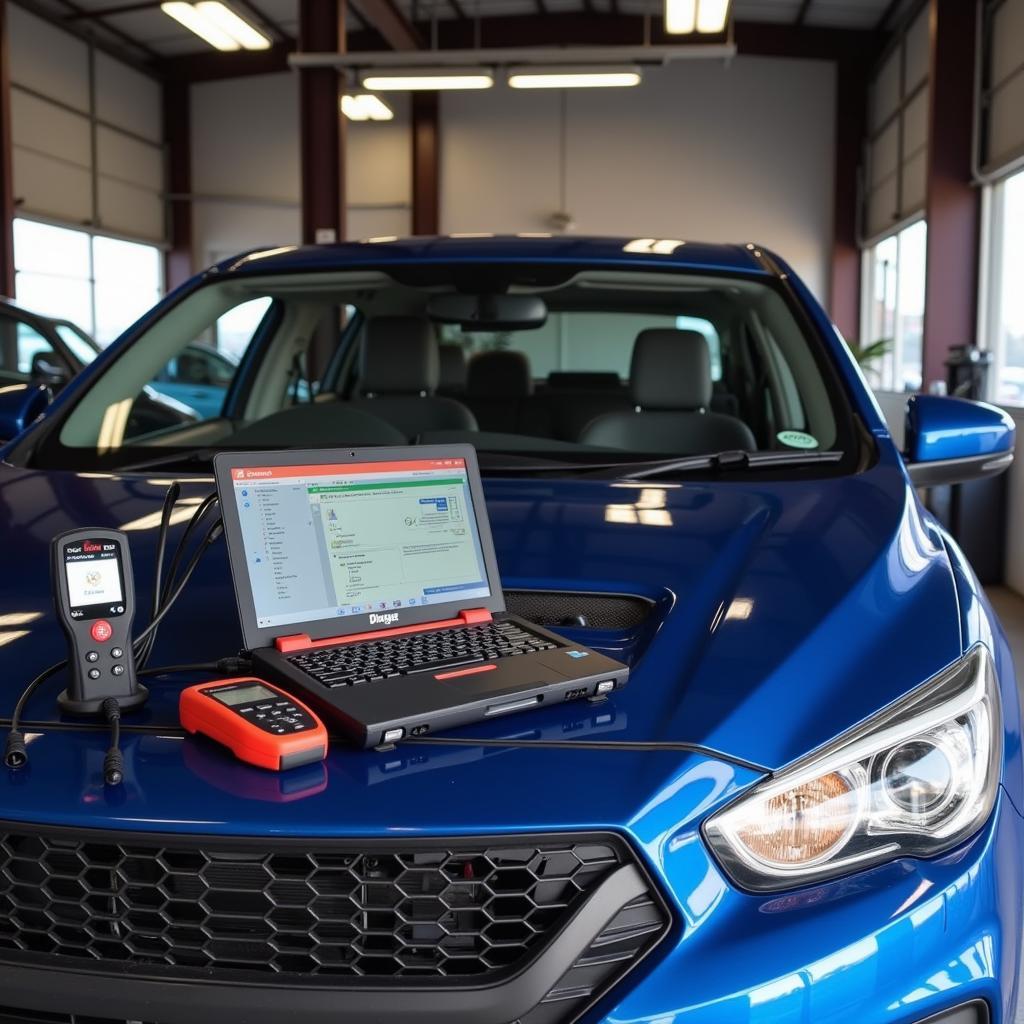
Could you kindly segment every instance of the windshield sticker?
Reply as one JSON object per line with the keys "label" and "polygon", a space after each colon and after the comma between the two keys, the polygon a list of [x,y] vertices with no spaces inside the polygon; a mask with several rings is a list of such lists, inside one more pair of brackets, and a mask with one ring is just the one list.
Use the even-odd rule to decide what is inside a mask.
{"label": "windshield sticker", "polygon": [[776,434],[777,439],[781,444],[791,448],[804,449],[814,449],[819,447],[818,440],[811,435],[800,431],[792,430],[784,430]]}

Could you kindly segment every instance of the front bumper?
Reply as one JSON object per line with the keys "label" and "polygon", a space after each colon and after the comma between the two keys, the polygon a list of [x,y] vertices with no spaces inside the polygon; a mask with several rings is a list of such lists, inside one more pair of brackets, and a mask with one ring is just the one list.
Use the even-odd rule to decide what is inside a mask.
{"label": "front bumper", "polygon": [[664,856],[667,866],[676,861],[671,876],[691,880],[675,893],[686,918],[686,927],[673,949],[659,957],[642,981],[627,979],[632,989],[592,1018],[610,1024],[741,1024],[797,1024],[831,1022],[911,1024],[964,1006],[964,1015],[950,1020],[966,1024],[976,1013],[965,1005],[980,1000],[992,1024],[1013,1024],[1016,1010],[1024,928],[1024,822],[1001,790],[992,818],[982,832],[958,851],[934,861],[903,861],[797,893],[768,897],[743,894],[730,887],[695,835],[681,837]]}

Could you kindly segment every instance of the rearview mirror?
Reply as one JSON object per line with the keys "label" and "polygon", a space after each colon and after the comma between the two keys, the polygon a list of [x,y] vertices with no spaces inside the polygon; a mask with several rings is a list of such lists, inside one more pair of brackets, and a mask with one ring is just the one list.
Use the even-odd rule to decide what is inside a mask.
{"label": "rearview mirror", "polygon": [[1015,438],[1015,423],[1005,411],[989,404],[951,397],[916,395],[907,403],[905,459],[914,486],[927,487],[958,483],[996,475],[1006,470],[1013,461]]}
{"label": "rearview mirror", "polygon": [[545,301],[538,296],[521,294],[475,294],[447,293],[433,296],[428,300],[426,311],[429,318],[435,322],[457,324],[465,331],[491,331],[537,329],[545,324],[548,312]]}
{"label": "rearview mirror", "polygon": [[52,399],[52,393],[47,386],[36,384],[17,384],[0,388],[0,442],[6,442],[16,437],[43,413]]}

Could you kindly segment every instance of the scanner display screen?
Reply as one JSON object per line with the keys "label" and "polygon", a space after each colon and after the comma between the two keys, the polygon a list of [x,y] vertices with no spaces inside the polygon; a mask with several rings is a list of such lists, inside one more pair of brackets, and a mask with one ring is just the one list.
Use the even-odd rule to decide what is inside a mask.
{"label": "scanner display screen", "polygon": [[459,601],[468,604],[491,595],[464,458],[448,458],[333,465],[260,466],[232,469],[233,496],[237,506],[257,624],[260,628],[370,614],[371,625],[391,626],[403,609]]}
{"label": "scanner display screen", "polygon": [[63,559],[71,619],[95,619],[121,615],[125,612],[123,575],[120,545],[117,541],[108,539],[84,540],[64,544]]}
{"label": "scanner display screen", "polygon": [[232,706],[248,703],[253,701],[262,700],[276,699],[278,694],[258,684],[247,686],[221,690],[205,691],[212,697],[225,705]]}

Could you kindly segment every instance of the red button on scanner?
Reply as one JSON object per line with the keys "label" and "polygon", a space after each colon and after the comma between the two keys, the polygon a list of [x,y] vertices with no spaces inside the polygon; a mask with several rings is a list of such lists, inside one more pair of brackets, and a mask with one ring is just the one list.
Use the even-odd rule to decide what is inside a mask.
{"label": "red button on scanner", "polygon": [[111,638],[113,631],[109,622],[100,618],[93,624],[90,630],[91,637],[97,642],[103,643],[107,641]]}

